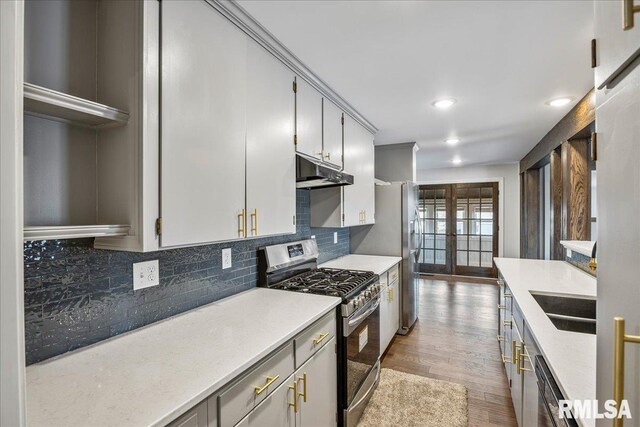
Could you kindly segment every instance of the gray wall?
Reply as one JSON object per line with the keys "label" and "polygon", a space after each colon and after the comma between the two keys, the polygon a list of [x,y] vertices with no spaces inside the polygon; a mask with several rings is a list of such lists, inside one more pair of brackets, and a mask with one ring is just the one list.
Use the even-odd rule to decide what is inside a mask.
{"label": "gray wall", "polygon": [[375,178],[385,181],[416,181],[416,144],[413,142],[388,145],[379,145],[375,147]]}
{"label": "gray wall", "polygon": [[417,183],[458,183],[468,181],[486,180],[490,181],[496,178],[503,178],[504,186],[503,193],[504,206],[500,206],[504,213],[504,223],[500,225],[504,235],[503,257],[519,258],[520,234],[520,192],[519,171],[517,162],[506,164],[462,167],[422,170],[417,170]]}
{"label": "gray wall", "polygon": [[[297,190],[297,234],[145,253],[98,250],[92,248],[93,239],[30,241],[24,243],[25,279],[25,324],[27,364],[34,363],[105,339],[257,286],[257,247],[307,238],[314,234],[320,251],[320,263],[349,253],[349,229],[309,228],[310,199],[308,190]],[[160,266],[160,285],[133,292],[132,281],[132,264],[136,262],[158,259]],[[232,268],[221,270],[221,248],[232,248]],[[338,232],[338,244],[333,243],[334,232]]]}

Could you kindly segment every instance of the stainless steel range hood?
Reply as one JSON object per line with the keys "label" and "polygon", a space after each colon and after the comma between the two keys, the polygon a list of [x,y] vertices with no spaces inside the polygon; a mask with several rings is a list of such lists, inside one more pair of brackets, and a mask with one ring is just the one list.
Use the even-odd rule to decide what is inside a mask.
{"label": "stainless steel range hood", "polygon": [[319,160],[311,158],[298,154],[297,157],[297,164],[296,187],[304,189],[314,189],[350,185],[354,183],[354,177],[351,175],[328,165]]}

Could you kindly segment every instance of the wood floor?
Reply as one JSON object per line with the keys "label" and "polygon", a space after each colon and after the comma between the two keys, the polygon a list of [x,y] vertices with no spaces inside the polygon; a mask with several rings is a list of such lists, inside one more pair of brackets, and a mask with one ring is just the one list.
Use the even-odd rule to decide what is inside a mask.
{"label": "wood floor", "polygon": [[421,279],[419,286],[419,309],[418,320],[408,336],[397,335],[382,362],[382,367],[462,384],[468,388],[469,427],[517,427],[507,379],[501,362],[497,340],[497,316],[498,286],[491,285]]}

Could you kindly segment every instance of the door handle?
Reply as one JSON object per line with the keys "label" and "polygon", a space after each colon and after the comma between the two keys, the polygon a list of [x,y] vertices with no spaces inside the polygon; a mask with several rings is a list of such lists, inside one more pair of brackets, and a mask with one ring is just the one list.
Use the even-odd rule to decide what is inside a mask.
{"label": "door handle", "polygon": [[[626,342],[640,344],[640,336],[628,335],[625,332],[625,319],[622,317],[614,317],[614,375],[613,398],[616,403],[616,408],[619,409],[624,398],[624,371],[625,359],[624,355]],[[623,427],[623,418],[616,417],[613,421],[613,427]]]}
{"label": "door handle", "polygon": [[252,226],[251,230],[254,236],[258,236],[258,212],[256,207],[251,214],[251,222]]}

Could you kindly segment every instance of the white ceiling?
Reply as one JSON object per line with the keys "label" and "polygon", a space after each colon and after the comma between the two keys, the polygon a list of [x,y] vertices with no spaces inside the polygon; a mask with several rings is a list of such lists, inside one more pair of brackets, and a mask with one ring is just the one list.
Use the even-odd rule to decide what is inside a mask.
{"label": "white ceiling", "polygon": [[[246,0],[238,2],[321,78],[379,129],[375,139],[376,144],[417,141],[421,148],[418,154],[418,169],[451,167],[451,158],[459,155],[463,165],[501,163],[520,160],[593,86],[593,75],[590,66],[590,41],[593,35],[593,5],[591,1],[429,1],[295,1]],[[459,102],[447,111],[436,110],[431,104],[436,99],[454,97]],[[561,96],[571,96],[575,100],[565,107],[553,108],[545,105],[546,101]],[[452,148],[443,142],[449,136],[458,136],[462,141]]]}

